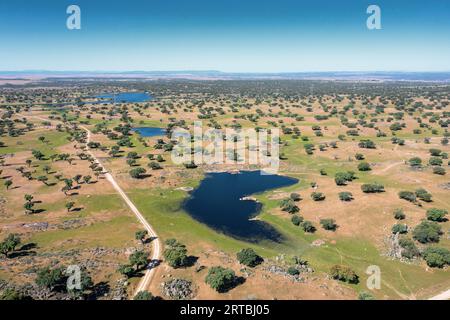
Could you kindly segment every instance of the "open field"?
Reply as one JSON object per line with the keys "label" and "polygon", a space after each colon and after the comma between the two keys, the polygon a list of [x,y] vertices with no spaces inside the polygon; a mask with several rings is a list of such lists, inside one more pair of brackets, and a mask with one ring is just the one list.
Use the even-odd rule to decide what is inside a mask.
{"label": "open field", "polygon": [[[153,295],[171,299],[162,285],[176,278],[190,281],[193,299],[357,299],[362,291],[377,299],[426,299],[450,288],[449,266],[450,254],[449,221],[444,217],[430,222],[442,231],[432,240],[420,242],[415,232],[432,208],[450,212],[449,148],[450,86],[442,84],[397,82],[281,81],[126,81],[77,81],[77,86],[53,80],[44,84],[0,89],[0,155],[0,240],[13,233],[20,236],[21,244],[0,258],[0,290],[10,287],[24,292],[26,283],[33,287],[25,292],[36,298],[43,297],[60,298],[64,294],[35,284],[40,269],[77,264],[90,274],[95,287],[86,289],[85,297],[101,299],[130,299],[146,266],[131,263],[133,253],[142,251],[149,257],[152,239],[141,242],[134,235],[143,228],[105,177],[106,172],[110,173],[157,233],[161,243],[173,238],[185,246],[194,263],[174,268],[163,258],[148,289]],[[296,178],[300,181],[292,186],[252,195],[263,207],[256,219],[269,223],[285,238],[282,242],[269,241],[249,242],[221,233],[194,219],[183,209],[183,203],[189,196],[188,188],[196,188],[209,171],[247,170],[259,168],[248,163],[207,165],[198,163],[194,169],[173,163],[169,146],[177,145],[166,136],[142,137],[129,129],[134,127],[183,128],[191,130],[193,121],[201,121],[204,128],[280,129],[280,175]],[[138,103],[115,103],[91,101],[96,92],[149,91],[155,99]],[[232,269],[240,280],[222,293],[205,284],[205,278],[214,265]],[[238,263],[236,252],[250,247],[265,260],[254,268]],[[342,264],[358,276],[358,281],[341,281],[333,279],[330,268]],[[365,285],[371,274],[365,273],[370,266],[377,266],[381,272],[381,287],[372,290]],[[289,213],[279,204],[297,193],[302,198],[292,202],[299,210],[294,214]],[[297,226],[291,221],[294,215],[314,225],[314,232],[304,231],[304,222]],[[427,253],[432,246],[447,253],[447,259],[434,256],[434,262]],[[384,192],[367,193],[362,189],[368,185],[381,184]],[[321,225],[323,219],[334,219],[336,230],[325,230]],[[144,168],[147,172],[136,178],[129,173],[135,168]],[[337,183],[338,176],[349,172],[354,178]],[[412,198],[406,200],[399,197],[401,191],[412,192]],[[313,200],[313,193],[323,193],[325,200]],[[396,235],[391,229],[397,224],[405,229]],[[88,151],[102,162],[100,167],[89,157]],[[400,208],[405,215],[401,219],[393,215]],[[92,132],[89,144],[83,127]],[[344,202],[342,192],[350,193],[351,197]],[[132,267],[133,272],[124,272],[123,266]],[[408,252],[403,242],[413,246]]]}

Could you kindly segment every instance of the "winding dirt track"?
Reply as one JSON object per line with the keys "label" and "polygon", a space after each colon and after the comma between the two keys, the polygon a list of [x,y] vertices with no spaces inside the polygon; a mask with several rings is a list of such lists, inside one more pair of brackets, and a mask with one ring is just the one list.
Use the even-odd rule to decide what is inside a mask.
{"label": "winding dirt track", "polygon": [[[160,260],[161,252],[161,248],[160,241],[156,233],[152,227],[125,193],[114,178],[109,172],[104,173],[105,178],[106,178],[128,206],[133,213],[145,229],[152,240],[152,244],[153,248],[152,252],[151,261],[146,270],[145,274],[141,279],[134,293],[134,295],[141,291],[145,291],[149,286],[152,279],[155,273],[155,269]],[[105,168],[98,158],[90,151],[88,147],[87,152],[94,160],[97,163],[103,168]],[[87,132],[87,143],[89,143],[91,138],[91,131],[83,126],[79,127]],[[50,122],[55,121],[37,116],[31,116],[41,120]]]}
{"label": "winding dirt track", "polygon": [[[113,187],[122,198],[136,217],[147,231],[152,240],[153,248],[152,253],[151,262],[146,271],[144,276],[139,283],[135,291],[134,295],[141,291],[144,291],[148,288],[155,273],[155,269],[160,259],[161,253],[161,248],[160,241],[155,231],[118,184],[112,175],[108,171],[104,177],[110,182]],[[450,289],[430,298],[428,300],[450,300]],[[79,127],[87,132],[87,143],[90,142],[91,134],[90,130],[85,127],[81,126]],[[98,164],[105,168],[95,155],[88,149],[88,152]],[[51,122],[52,120],[43,118],[38,116],[30,116],[38,119]],[[388,169],[399,164],[401,163],[393,163]]]}
{"label": "winding dirt track", "polygon": [[[144,276],[139,283],[135,291],[135,295],[141,291],[145,291],[149,286],[152,279],[154,275],[157,262],[160,258],[161,252],[161,248],[159,239],[156,233],[152,227],[140,212],[118,184],[112,175],[108,171],[104,175],[106,179],[110,182],[113,187],[122,198],[143,226],[152,240],[153,247],[150,265],[147,268]],[[90,141],[91,132],[86,127],[79,126],[87,132],[87,143],[91,142]],[[98,159],[88,149],[88,153],[93,157],[96,162],[104,168],[105,168]]]}

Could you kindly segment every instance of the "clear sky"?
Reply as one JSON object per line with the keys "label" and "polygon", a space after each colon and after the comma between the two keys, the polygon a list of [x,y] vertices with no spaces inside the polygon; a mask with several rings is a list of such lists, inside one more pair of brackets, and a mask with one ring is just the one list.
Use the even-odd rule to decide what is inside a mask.
{"label": "clear sky", "polygon": [[[36,69],[95,71],[101,70],[118,71],[141,70],[217,70],[229,72],[289,72],[312,71],[450,71],[450,1],[446,0],[309,0],[125,0],[1,0],[0,5],[0,71]],[[366,9],[371,4],[380,5],[383,30],[368,30],[366,26]],[[81,7],[82,30],[67,30],[66,25],[66,9],[72,3]]]}

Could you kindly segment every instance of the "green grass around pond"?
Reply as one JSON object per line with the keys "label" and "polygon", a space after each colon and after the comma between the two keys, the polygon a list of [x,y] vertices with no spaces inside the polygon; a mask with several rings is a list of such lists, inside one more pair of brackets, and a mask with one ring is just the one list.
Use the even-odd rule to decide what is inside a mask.
{"label": "green grass around pond", "polygon": [[[367,268],[372,265],[380,266],[382,274],[382,289],[373,293],[379,298],[386,296],[393,298],[399,298],[415,293],[432,285],[436,285],[449,280],[446,272],[442,270],[434,270],[430,273],[425,272],[423,265],[411,264],[391,260],[384,256],[380,252],[374,245],[364,238],[355,238],[341,237],[336,239],[336,244],[329,243],[320,247],[316,247],[309,245],[319,237],[314,234],[305,234],[300,228],[293,225],[290,220],[270,213],[279,205],[279,200],[269,199],[269,195],[275,191],[270,191],[255,196],[263,205],[263,209],[258,218],[269,223],[279,230],[286,238],[285,242],[281,244],[266,242],[251,244],[244,241],[240,241],[219,233],[196,221],[181,209],[182,201],[188,196],[186,192],[177,190],[159,189],[149,190],[135,189],[128,192],[129,196],[156,230],[163,241],[169,238],[176,238],[186,244],[193,254],[199,253],[196,248],[199,243],[210,244],[217,248],[233,255],[243,248],[249,247],[253,248],[260,254],[267,258],[272,258],[281,254],[301,256],[308,260],[317,273],[328,273],[333,264],[342,264],[350,266],[361,277],[358,285],[348,285],[357,291],[366,290]],[[298,188],[298,185],[281,190],[288,193],[293,188]],[[192,187],[197,184],[192,182]]]}
{"label": "green grass around pond", "polygon": [[184,200],[187,196],[186,192],[179,190],[155,189],[150,191],[142,189],[134,189],[126,193],[142,213],[155,229],[162,241],[171,238],[177,238],[188,246],[195,253],[195,248],[198,243],[204,243],[213,245],[219,249],[233,254],[243,248],[252,247],[261,254],[267,256],[273,256],[277,253],[271,248],[266,248],[262,246],[250,244],[232,238],[215,231],[203,224],[196,221],[183,211],[181,207]]}
{"label": "green grass around pond", "polygon": [[39,248],[47,250],[51,248],[67,249],[72,248],[86,248],[97,247],[122,248],[128,243],[133,246],[134,234],[136,230],[136,221],[134,217],[130,215],[125,215],[113,218],[107,221],[99,221],[94,224],[77,228],[69,229],[65,230],[61,229],[35,233],[28,241],[33,242],[38,244]]}
{"label": "green grass around pond", "polygon": [[[68,143],[69,141],[66,139],[70,136],[67,133],[54,130],[36,130],[17,137],[4,137],[0,138],[1,141],[5,143],[5,147],[0,148],[0,154],[8,154],[20,152],[25,151],[30,151],[34,149],[39,150],[47,156],[50,154],[55,152],[55,148],[59,147]],[[45,137],[46,142],[42,142],[37,139],[41,136]]]}
{"label": "green grass around pond", "polygon": [[[124,243],[134,240],[134,233],[137,229],[138,223],[132,214],[128,212],[128,208],[119,196],[115,194],[111,195],[104,195],[80,196],[66,197],[62,200],[51,203],[43,203],[38,206],[44,208],[46,212],[27,216],[28,222],[46,221],[46,215],[50,212],[62,211],[66,213],[58,220],[58,224],[70,220],[78,219],[90,221],[88,225],[66,230],[60,229],[50,230],[43,232],[35,233],[29,241],[36,242],[40,248],[46,249],[63,245],[65,248],[78,247],[85,248],[99,246],[120,248],[124,246]],[[75,201],[75,208],[81,209],[78,211],[66,212],[65,204],[69,201]],[[124,213],[121,215],[115,215],[110,218],[105,218],[105,214],[119,212]]]}

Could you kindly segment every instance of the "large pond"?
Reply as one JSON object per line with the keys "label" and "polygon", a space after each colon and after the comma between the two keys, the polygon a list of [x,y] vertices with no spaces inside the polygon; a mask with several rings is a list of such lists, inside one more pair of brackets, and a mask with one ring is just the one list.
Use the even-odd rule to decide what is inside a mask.
{"label": "large pond", "polygon": [[166,133],[166,129],[162,128],[154,127],[136,127],[138,128],[133,128],[133,131],[137,132],[143,137],[147,137],[164,136]]}
{"label": "large pond", "polygon": [[210,173],[201,181],[199,186],[191,192],[190,197],[184,202],[183,207],[194,219],[218,231],[233,237],[239,239],[251,242],[258,242],[262,240],[269,240],[277,242],[281,242],[283,238],[281,234],[269,224],[265,222],[257,220],[251,220],[262,210],[262,205],[256,201],[250,200],[242,200],[242,198],[269,190],[293,185],[297,183],[298,179],[276,175],[261,175],[261,171],[243,171],[238,174],[228,173]]}
{"label": "large pond", "polygon": [[[151,95],[145,92],[122,92],[124,93],[119,93],[115,94],[111,93],[107,93],[98,95],[95,96],[95,98],[108,100],[108,102],[121,103],[125,103],[144,102],[152,100],[153,98]],[[104,101],[103,101],[99,103],[104,103]]]}

